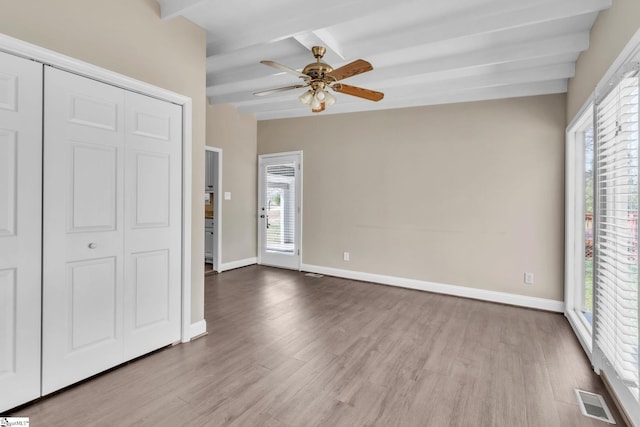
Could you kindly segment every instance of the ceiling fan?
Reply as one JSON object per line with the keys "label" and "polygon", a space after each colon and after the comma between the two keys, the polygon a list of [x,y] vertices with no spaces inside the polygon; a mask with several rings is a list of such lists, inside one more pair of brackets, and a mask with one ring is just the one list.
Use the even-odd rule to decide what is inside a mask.
{"label": "ceiling fan", "polygon": [[325,110],[325,106],[332,106],[337,99],[327,90],[331,89],[336,92],[342,93],[378,102],[385,97],[383,93],[342,83],[341,80],[366,72],[373,70],[372,65],[367,61],[359,59],[334,70],[331,66],[321,61],[326,51],[323,46],[314,46],[311,50],[317,61],[307,65],[301,72],[273,61],[262,60],[261,63],[296,76],[304,80],[303,84],[288,86],[254,93],[257,97],[290,90],[308,87],[310,88],[298,98],[303,104],[311,106],[313,112],[317,113]]}

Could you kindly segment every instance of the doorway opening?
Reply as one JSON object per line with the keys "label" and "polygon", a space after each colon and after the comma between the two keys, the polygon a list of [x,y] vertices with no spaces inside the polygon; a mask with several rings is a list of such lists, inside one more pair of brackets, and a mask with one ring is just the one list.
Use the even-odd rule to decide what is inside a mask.
{"label": "doorway opening", "polygon": [[221,272],[221,210],[222,166],[222,150],[218,148],[206,146],[205,149],[205,187],[204,200],[205,204],[204,217],[204,239],[205,243],[204,260],[204,268],[205,276],[217,272]]}

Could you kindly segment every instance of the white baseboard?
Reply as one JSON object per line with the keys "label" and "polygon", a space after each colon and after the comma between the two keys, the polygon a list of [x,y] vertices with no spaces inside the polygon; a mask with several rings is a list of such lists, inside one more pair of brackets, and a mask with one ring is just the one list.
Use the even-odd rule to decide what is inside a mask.
{"label": "white baseboard", "polygon": [[222,264],[221,269],[222,272],[225,271],[238,268],[245,267],[251,265],[257,264],[257,257],[251,257],[253,258],[248,258],[225,263]]}
{"label": "white baseboard", "polygon": [[203,319],[199,321],[191,324],[190,327],[190,340],[191,340],[207,333],[206,319]]}
{"label": "white baseboard", "polygon": [[585,340],[591,338],[591,334],[582,323],[578,317],[579,316],[574,310],[569,310],[564,313],[573,331],[582,347],[590,362],[592,362],[592,342]]}
{"label": "white baseboard", "polygon": [[431,292],[474,299],[500,303],[562,313],[564,312],[564,302],[553,300],[473,288],[418,280],[391,276],[360,272],[306,264],[302,264],[301,270],[316,273],[350,279]]}

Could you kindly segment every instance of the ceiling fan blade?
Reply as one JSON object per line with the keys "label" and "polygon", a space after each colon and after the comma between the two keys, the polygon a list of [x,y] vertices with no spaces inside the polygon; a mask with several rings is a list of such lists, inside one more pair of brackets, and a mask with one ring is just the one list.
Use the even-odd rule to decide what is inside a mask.
{"label": "ceiling fan blade", "polygon": [[354,96],[377,102],[384,98],[384,93],[371,90],[349,85],[339,83],[332,86],[332,88],[337,92],[343,93]]}
{"label": "ceiling fan blade", "polygon": [[331,77],[332,77],[337,81],[357,75],[366,72],[373,70],[372,65],[368,62],[361,59],[357,60],[336,69],[326,74]]}
{"label": "ceiling fan blade", "polygon": [[290,90],[302,88],[308,86],[306,85],[294,85],[290,86],[278,88],[262,91],[254,93],[255,96],[264,96],[269,95],[275,93],[282,92]]}
{"label": "ceiling fan blade", "polygon": [[308,79],[310,79],[310,77],[296,70],[283,65],[273,61],[264,60],[259,62],[263,64],[277,69],[307,80]]}

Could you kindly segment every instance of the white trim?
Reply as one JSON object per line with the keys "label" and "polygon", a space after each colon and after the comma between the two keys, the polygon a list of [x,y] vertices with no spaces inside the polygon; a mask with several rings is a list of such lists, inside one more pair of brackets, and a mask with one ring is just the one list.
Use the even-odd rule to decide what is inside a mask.
{"label": "white trim", "polygon": [[[575,275],[575,253],[574,249],[575,235],[575,215],[576,181],[575,176],[576,172],[575,159],[576,148],[575,145],[575,130],[576,124],[566,129],[565,138],[565,249],[564,283],[565,305],[566,311],[573,311],[574,292],[573,294]],[[578,116],[582,120],[583,116]]]}
{"label": "white trim", "polygon": [[183,193],[182,204],[182,302],[181,325],[181,342],[188,342],[190,338],[191,312],[191,234],[192,190],[192,102],[191,98],[152,85],[56,52],[0,33],[0,51],[15,55],[32,60],[131,91],[177,104],[182,106],[183,124],[183,154],[182,189]]}
{"label": "white trim", "polygon": [[262,253],[261,249],[262,245],[261,220],[261,206],[262,202],[261,197],[263,190],[263,184],[261,174],[261,170],[262,166],[260,162],[261,155],[258,155],[257,173],[258,183],[257,188],[256,219],[256,234],[257,250],[256,263],[262,266]]}
{"label": "white trim", "polygon": [[249,258],[223,263],[221,268],[222,268],[221,272],[239,268],[240,268],[252,265],[257,264],[257,257],[252,257],[250,258]]}
{"label": "white trim", "polygon": [[592,342],[593,344],[592,336],[579,318],[579,314],[574,310],[570,310],[566,308],[567,303],[565,301],[565,312],[564,314],[567,319],[579,342],[591,363],[592,361]]}
{"label": "white trim", "polygon": [[600,375],[604,375],[609,383],[614,395],[614,399],[617,399],[626,415],[633,426],[639,426],[638,422],[640,419],[640,406],[635,398],[631,393],[615,371],[608,362],[604,361],[599,367],[600,372],[595,372]]}
{"label": "white trim", "polygon": [[424,291],[461,297],[543,310],[562,313],[564,309],[564,303],[559,301],[487,290],[412,279],[346,270],[306,264],[302,264],[302,271],[310,272],[350,279]]}
{"label": "white trim", "polygon": [[190,327],[190,340],[191,340],[207,333],[207,326],[206,321],[207,320],[203,319],[199,321],[191,324]]}
{"label": "white trim", "polygon": [[595,94],[592,92],[586,101],[578,111],[573,118],[566,128],[566,132],[568,133],[569,129],[573,129],[579,127],[579,124],[584,120],[584,116],[588,110],[593,110],[593,105],[595,101]]}
{"label": "white trim", "polygon": [[303,198],[304,191],[303,174],[304,170],[303,161],[303,151],[301,150],[297,152],[299,155],[299,198],[299,210],[297,218],[298,223],[297,226],[297,230],[299,235],[298,242],[298,263],[298,271],[302,271],[303,259],[303,205],[304,207]]}
{"label": "white trim", "polygon": [[209,146],[205,146],[205,151],[212,151],[218,153],[218,169],[217,188],[214,190],[218,201],[214,206],[214,234],[215,232],[217,246],[216,255],[214,266],[214,271],[218,272],[222,272],[222,225],[221,227],[222,219],[223,198],[222,187],[222,168],[223,150],[220,148]]}
{"label": "white trim", "polygon": [[192,268],[191,270],[192,255],[191,251],[192,237],[192,165],[193,161],[192,154],[192,101],[189,97],[183,105],[183,144],[182,151],[183,155],[182,174],[183,181],[182,192],[182,246],[182,335],[181,339],[183,343],[190,340],[190,334],[188,326],[191,322],[191,310],[192,298],[191,291],[192,285],[191,280]]}
{"label": "white trim", "polygon": [[[592,335],[580,319],[575,307],[575,302],[581,298],[578,293],[582,294],[581,287],[584,281],[583,264],[576,261],[583,259],[585,249],[583,238],[580,233],[584,233],[584,214],[577,212],[578,200],[584,198],[584,184],[578,177],[578,164],[584,161],[583,144],[576,138],[577,134],[593,123],[593,95],[591,95],[588,102],[581,110],[580,114],[573,119],[571,125],[567,127],[565,135],[565,247],[564,290],[565,314],[581,345],[591,361],[592,344],[593,340]],[[585,202],[580,202],[581,207]]]}

